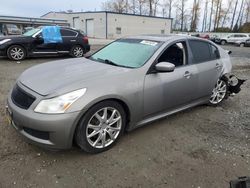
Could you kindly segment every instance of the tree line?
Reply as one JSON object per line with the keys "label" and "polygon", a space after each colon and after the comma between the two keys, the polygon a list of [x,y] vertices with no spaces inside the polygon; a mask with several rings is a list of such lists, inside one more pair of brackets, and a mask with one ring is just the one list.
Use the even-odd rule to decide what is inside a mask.
{"label": "tree line", "polygon": [[176,30],[186,32],[188,31],[193,32],[197,31],[208,32],[250,32],[250,0],[106,0],[102,5],[102,9],[106,11],[111,11],[121,13],[127,13],[141,15],[157,16],[169,18],[173,18],[173,29]]}

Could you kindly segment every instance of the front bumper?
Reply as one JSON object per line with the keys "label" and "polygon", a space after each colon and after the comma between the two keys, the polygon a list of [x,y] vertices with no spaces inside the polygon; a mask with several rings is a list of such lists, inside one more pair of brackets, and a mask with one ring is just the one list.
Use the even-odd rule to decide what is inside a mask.
{"label": "front bumper", "polygon": [[27,110],[20,108],[14,104],[9,94],[7,102],[7,110],[11,117],[11,123],[16,130],[18,132],[28,140],[29,142],[45,148],[52,149],[67,149],[71,148],[73,140],[74,134],[75,129],[78,122],[79,112],[60,114],[45,114],[35,113],[33,109],[34,109],[35,104],[31,105],[31,107]]}

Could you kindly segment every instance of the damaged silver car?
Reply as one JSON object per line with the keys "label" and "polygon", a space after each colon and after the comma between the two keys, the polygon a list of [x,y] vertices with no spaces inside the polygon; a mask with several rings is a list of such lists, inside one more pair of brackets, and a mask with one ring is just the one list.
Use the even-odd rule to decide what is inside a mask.
{"label": "damaged silver car", "polygon": [[228,52],[210,41],[192,37],[170,35],[168,36],[139,36],[120,39],[106,46],[88,58],[68,59],[37,65],[25,71],[18,79],[14,87],[9,94],[7,110],[13,127],[31,142],[47,148],[56,149],[66,149],[72,146],[73,140],[82,149],[87,152],[96,153],[104,151],[112,147],[125,131],[131,130],[153,121],[169,115],[201,104],[218,105],[231,94],[240,92],[240,86],[244,81],[230,74],[232,66]]}

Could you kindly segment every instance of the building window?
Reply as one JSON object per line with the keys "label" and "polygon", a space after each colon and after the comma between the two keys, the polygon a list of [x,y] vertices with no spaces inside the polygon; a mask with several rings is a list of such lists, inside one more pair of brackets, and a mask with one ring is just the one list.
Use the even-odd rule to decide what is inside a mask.
{"label": "building window", "polygon": [[116,30],[116,34],[121,34],[121,27],[117,27]]}
{"label": "building window", "polygon": [[161,30],[161,34],[165,34],[165,30]]}

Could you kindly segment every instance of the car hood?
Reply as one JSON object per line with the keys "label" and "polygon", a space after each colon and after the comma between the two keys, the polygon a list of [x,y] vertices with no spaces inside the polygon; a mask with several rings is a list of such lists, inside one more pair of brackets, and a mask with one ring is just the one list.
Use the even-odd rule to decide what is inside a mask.
{"label": "car hood", "polygon": [[111,65],[106,64],[97,62],[84,58],[75,58],[71,59],[56,61],[35,66],[27,70],[19,77],[18,81],[22,83],[25,86],[37,93],[44,96],[56,93],[59,94],[64,93],[85,87],[87,87],[98,80],[102,81],[105,79],[113,79],[113,77],[119,76],[123,73],[133,70],[133,69],[118,67]]}
{"label": "car hood", "polygon": [[19,35],[10,35],[6,36],[0,36],[0,41],[4,40],[5,39],[18,40],[22,39],[20,40],[27,38],[27,36]]}

